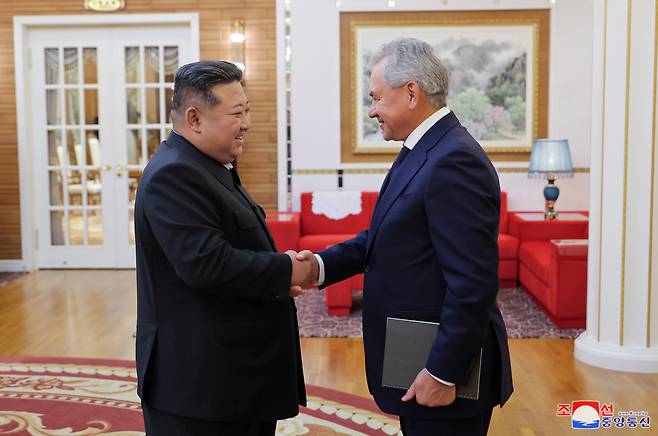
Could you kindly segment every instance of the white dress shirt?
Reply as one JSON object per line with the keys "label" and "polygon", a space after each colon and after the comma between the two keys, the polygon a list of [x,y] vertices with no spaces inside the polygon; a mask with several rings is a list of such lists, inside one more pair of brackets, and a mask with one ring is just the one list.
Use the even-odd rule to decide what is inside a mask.
{"label": "white dress shirt", "polygon": [[[413,130],[403,143],[403,147],[406,147],[412,150],[422,137],[426,134],[428,130],[442,118],[451,112],[447,106],[445,106],[435,112],[427,118]],[[319,270],[318,285],[321,286],[325,280],[325,269],[323,261],[320,255],[316,254],[315,255],[319,265]],[[425,369],[428,373],[431,376],[438,381],[449,386],[454,386],[454,383],[448,382],[435,376]]]}

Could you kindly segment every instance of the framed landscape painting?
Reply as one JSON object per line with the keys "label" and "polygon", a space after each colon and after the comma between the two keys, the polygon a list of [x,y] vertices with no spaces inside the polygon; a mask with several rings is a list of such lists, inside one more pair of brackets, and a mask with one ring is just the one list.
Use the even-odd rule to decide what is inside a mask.
{"label": "framed landscape painting", "polygon": [[402,144],[383,140],[377,121],[368,117],[370,102],[368,82],[371,71],[370,60],[376,49],[384,43],[403,37],[414,37],[430,43],[449,72],[448,106],[486,151],[493,160],[528,160],[533,139],[546,136],[548,110],[549,10],[525,10],[498,11],[341,13],[341,154],[343,162],[383,162],[392,160]]}

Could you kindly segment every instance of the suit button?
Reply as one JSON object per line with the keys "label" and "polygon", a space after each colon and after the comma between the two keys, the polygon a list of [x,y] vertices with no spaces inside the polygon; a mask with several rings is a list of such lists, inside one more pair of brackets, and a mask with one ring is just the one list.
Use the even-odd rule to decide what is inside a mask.
{"label": "suit button", "polygon": [[370,267],[369,264],[366,264],[364,268],[364,272],[368,272],[370,271]]}

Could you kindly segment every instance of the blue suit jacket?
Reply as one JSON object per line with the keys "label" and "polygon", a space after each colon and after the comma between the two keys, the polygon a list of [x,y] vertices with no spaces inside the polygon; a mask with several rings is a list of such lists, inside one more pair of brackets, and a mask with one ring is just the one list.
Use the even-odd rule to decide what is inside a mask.
{"label": "blue suit jacket", "polygon": [[[498,235],[500,192],[497,174],[483,149],[461,125],[451,111],[431,127],[397,168],[377,202],[369,228],[351,239],[319,253],[325,265],[325,286],[365,271],[363,326],[367,379],[370,391],[383,411],[403,416],[433,419],[463,417],[481,413],[497,404],[503,404],[513,392],[506,329],[495,299],[498,291]],[[458,384],[466,381],[469,369],[480,350],[484,348],[480,400],[457,399],[451,406],[436,408],[420,406],[415,402],[402,403],[403,390],[381,387],[386,320],[390,316],[440,322],[440,327],[426,366],[433,375]]]}

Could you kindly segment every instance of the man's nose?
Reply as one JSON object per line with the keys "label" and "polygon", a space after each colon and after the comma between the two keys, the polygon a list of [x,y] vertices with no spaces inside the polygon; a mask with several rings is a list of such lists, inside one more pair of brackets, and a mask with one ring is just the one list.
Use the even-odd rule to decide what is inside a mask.
{"label": "man's nose", "polygon": [[251,123],[250,116],[251,115],[247,114],[242,118],[242,122],[241,129],[245,131],[249,129]]}
{"label": "man's nose", "polygon": [[368,116],[371,118],[376,118],[377,116],[377,112],[374,106],[375,105],[371,105],[368,112]]}

